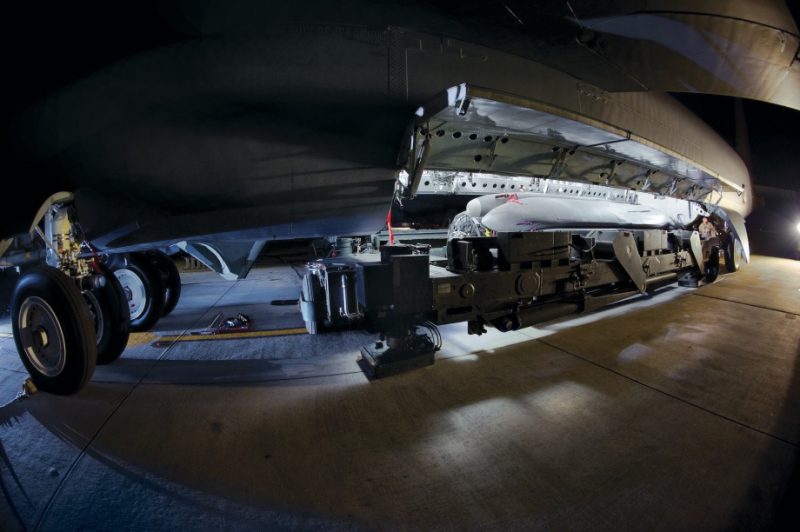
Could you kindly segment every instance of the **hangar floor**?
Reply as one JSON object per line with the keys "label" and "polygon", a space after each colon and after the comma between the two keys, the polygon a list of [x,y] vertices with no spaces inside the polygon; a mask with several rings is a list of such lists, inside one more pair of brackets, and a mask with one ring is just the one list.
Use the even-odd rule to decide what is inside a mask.
{"label": "hangar floor", "polygon": [[[298,277],[288,266],[259,267],[247,280],[226,284],[210,273],[184,272],[184,294],[177,309],[151,333],[133,335],[122,360],[98,369],[91,383],[76,397],[56,397],[41,393],[14,400],[25,378],[5,322],[0,323],[0,423],[0,522],[3,530],[146,529],[516,528],[535,529],[710,529],[779,527],[798,520],[800,489],[800,262],[758,257],[746,270],[696,290],[673,287],[593,315],[514,333],[467,337],[464,324],[443,328],[444,346],[434,366],[378,381],[368,382],[355,363],[358,347],[373,338],[361,332],[341,332],[312,337],[302,333],[297,308],[269,302],[297,298]],[[222,339],[193,334],[207,325],[218,312],[250,314],[259,333]]]}

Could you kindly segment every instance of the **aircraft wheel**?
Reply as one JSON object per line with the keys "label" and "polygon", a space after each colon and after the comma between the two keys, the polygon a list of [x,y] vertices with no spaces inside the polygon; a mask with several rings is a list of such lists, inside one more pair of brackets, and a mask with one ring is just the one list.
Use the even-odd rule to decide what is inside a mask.
{"label": "aircraft wheel", "polygon": [[21,359],[37,388],[50,393],[66,395],[79,391],[91,377],[95,369],[97,354],[96,338],[91,315],[78,287],[63,272],[48,266],[35,266],[25,273],[18,282],[13,296],[12,313],[14,339]]}
{"label": "aircraft wheel", "polygon": [[113,272],[119,281],[124,292],[130,316],[130,330],[135,332],[146,331],[153,327],[161,316],[164,305],[165,290],[161,274],[148,255],[141,253],[131,253],[128,257],[125,264],[118,267]]}
{"label": "aircraft wheel", "polygon": [[97,364],[108,364],[116,360],[123,352],[127,345],[130,331],[130,315],[124,291],[117,277],[109,272],[103,272],[105,283],[100,287],[84,291],[83,295],[89,306],[90,313],[93,319],[95,327],[97,347]]}
{"label": "aircraft wheel", "polygon": [[160,272],[165,289],[164,300],[164,306],[162,312],[162,317],[170,314],[177,304],[181,294],[181,278],[178,270],[172,259],[164,253],[159,251],[152,251],[147,253]]}
{"label": "aircraft wheel", "polygon": [[725,257],[726,270],[729,272],[736,272],[741,268],[743,253],[742,247],[740,242],[738,239],[731,237],[729,242],[724,251]]}
{"label": "aircraft wheel", "polygon": [[710,251],[708,259],[705,265],[705,272],[704,281],[707,283],[711,283],[715,281],[719,274],[720,251],[718,246],[713,246]]}

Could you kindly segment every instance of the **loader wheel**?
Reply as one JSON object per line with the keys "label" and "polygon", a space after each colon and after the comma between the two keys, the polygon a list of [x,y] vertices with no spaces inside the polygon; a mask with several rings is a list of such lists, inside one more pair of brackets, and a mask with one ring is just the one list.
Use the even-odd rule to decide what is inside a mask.
{"label": "loader wheel", "polygon": [[713,246],[710,251],[708,259],[705,265],[705,270],[704,283],[713,283],[717,278],[719,274],[720,251],[718,246]]}
{"label": "loader wheel", "polygon": [[729,272],[735,272],[739,270],[742,264],[743,252],[741,244],[739,240],[735,238],[730,238],[729,244],[725,247],[724,254],[726,269]]}

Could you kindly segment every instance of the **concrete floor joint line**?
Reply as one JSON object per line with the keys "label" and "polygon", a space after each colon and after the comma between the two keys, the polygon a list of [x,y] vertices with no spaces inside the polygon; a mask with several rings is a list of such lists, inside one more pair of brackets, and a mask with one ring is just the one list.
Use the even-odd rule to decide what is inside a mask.
{"label": "concrete floor joint line", "polygon": [[[125,403],[142,382],[149,376],[152,371],[177,343],[171,343],[157,359],[155,359],[148,369],[136,383],[132,386],[128,392],[100,425],[80,451],[69,467],[46,504],[33,529],[36,532],[40,530],[55,500],[61,491],[66,482],[86,452],[109,422]],[[216,299],[213,304],[208,307],[209,310],[216,308],[218,304],[239,282],[235,282]],[[178,336],[179,339],[184,336],[198,325],[200,321],[207,312],[193,322],[191,326],[183,330]]]}
{"label": "concrete floor joint line", "polygon": [[755,308],[776,312],[783,314],[788,314],[800,317],[800,314],[786,310],[778,309],[773,308],[761,305],[754,304],[736,300],[728,299],[713,295],[694,292],[692,292],[691,295],[713,299],[730,303],[738,304]]}

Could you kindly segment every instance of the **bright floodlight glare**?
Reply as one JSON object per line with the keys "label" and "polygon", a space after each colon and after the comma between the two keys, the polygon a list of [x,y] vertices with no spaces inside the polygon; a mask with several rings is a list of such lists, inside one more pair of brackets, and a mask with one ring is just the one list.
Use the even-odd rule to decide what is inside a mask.
{"label": "bright floodlight glare", "polygon": [[800,232],[800,223],[799,221],[796,227],[797,231]]}

